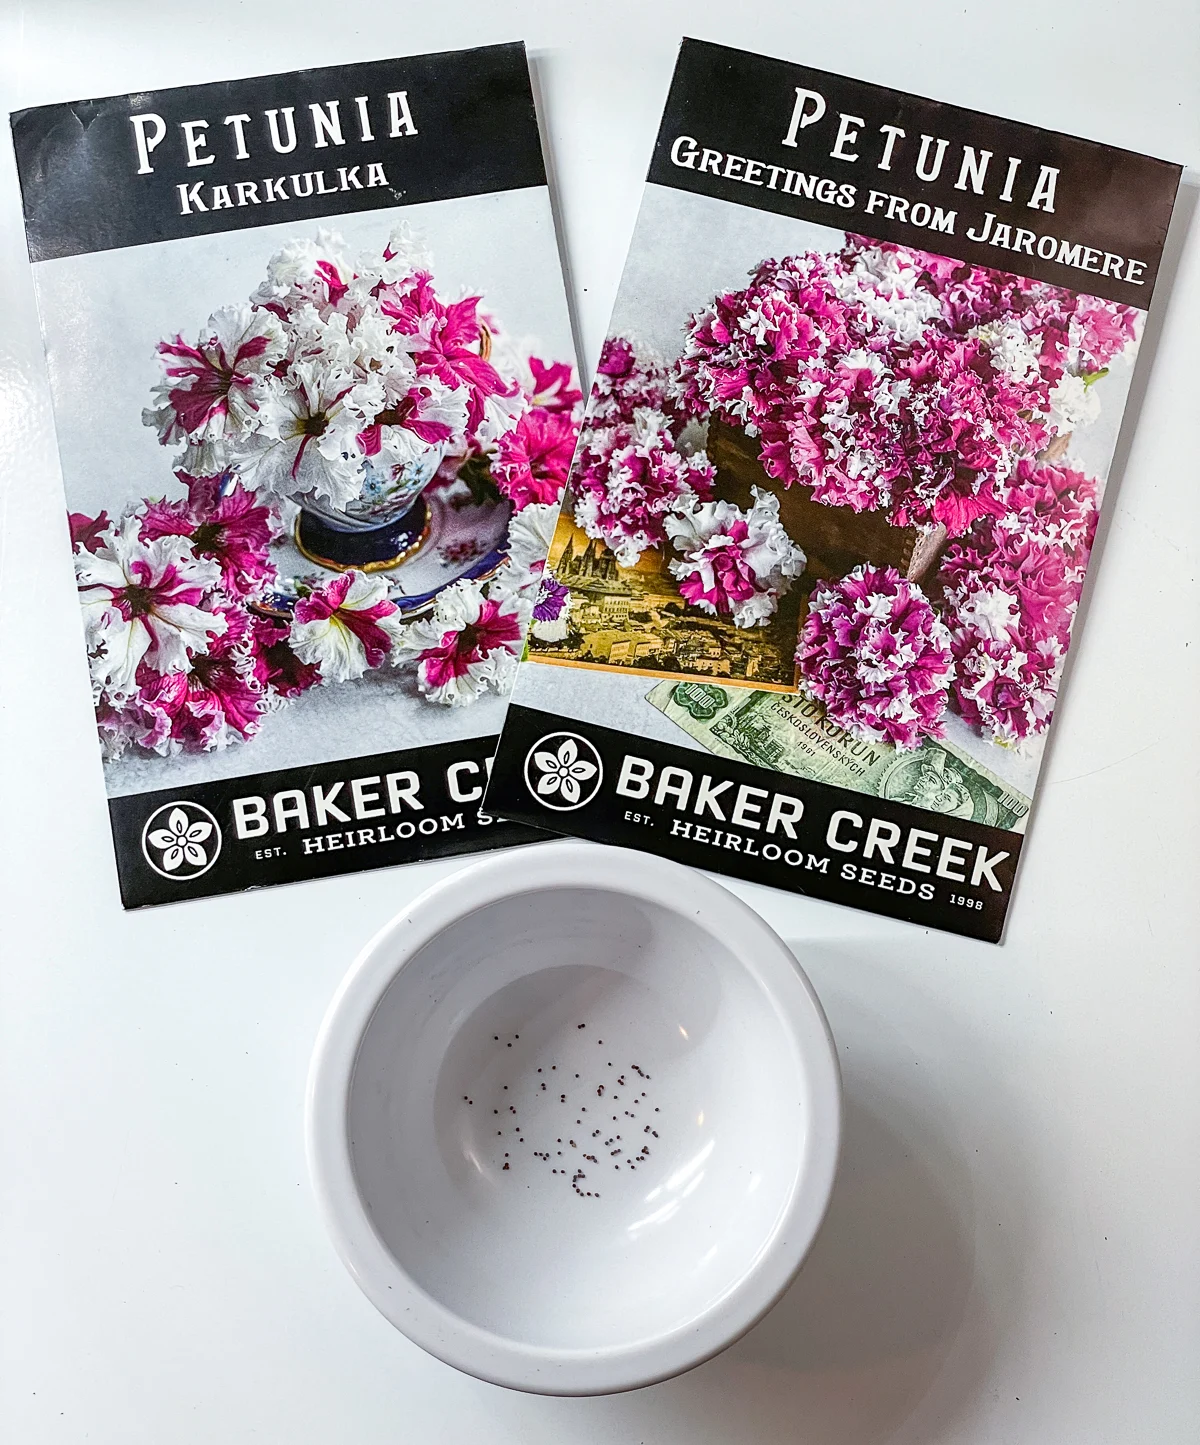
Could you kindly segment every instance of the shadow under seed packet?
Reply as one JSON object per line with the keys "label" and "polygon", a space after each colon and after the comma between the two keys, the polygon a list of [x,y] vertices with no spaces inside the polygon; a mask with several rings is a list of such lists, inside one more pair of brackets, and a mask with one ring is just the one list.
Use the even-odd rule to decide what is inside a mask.
{"label": "shadow under seed packet", "polygon": [[484,786],[574,449],[582,406],[525,47],[513,44],[34,108],[12,116],[29,248],[48,362],[81,610],[123,902],[130,908],[530,840],[534,830],[480,812]]}
{"label": "shadow under seed packet", "polygon": [[688,39],[683,41],[612,320],[599,365],[485,805],[499,815],[994,942],[999,941],[1110,467],[1179,180],[1177,165],[769,58]]}

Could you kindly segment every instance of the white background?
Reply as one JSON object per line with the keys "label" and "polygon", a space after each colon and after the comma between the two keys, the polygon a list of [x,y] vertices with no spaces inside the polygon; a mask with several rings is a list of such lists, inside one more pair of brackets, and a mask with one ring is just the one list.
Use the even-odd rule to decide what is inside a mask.
{"label": "white background", "polygon": [[[0,151],[0,547],[0,1435],[17,1445],[226,1445],[257,1440],[287,1445],[609,1445],[875,1445],[1191,1445],[1200,1423],[1200,988],[1197,965],[1196,366],[1200,273],[1194,236],[1195,170],[1186,185],[1116,464],[1094,572],[1004,946],[974,944],[858,913],[735,884],[795,946],[825,1001],[841,1050],[848,1104],[845,1160],[829,1219],[804,1274],[769,1318],[726,1355],[680,1380],[624,1397],[569,1402],[522,1397],[455,1375],[394,1332],[361,1297],[324,1239],[305,1177],[300,1120],[307,1057],[324,1006],[358,943],[450,862],[124,916],[119,908],[67,547],[60,480],[8,138]],[[612,302],[680,32],[686,31],[1197,165],[1200,161],[1199,21],[1192,0],[918,4],[516,3],[67,4],[44,0],[0,9],[4,108],[525,36],[535,57],[586,364],[594,363]]]}

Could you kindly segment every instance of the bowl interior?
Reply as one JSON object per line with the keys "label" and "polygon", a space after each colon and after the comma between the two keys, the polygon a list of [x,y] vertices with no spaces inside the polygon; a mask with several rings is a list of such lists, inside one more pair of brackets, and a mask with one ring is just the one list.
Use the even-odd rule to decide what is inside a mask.
{"label": "bowl interior", "polygon": [[385,1248],[414,1283],[463,1320],[527,1347],[578,1350],[621,1348],[690,1328],[738,1285],[773,1239],[803,1164],[809,1115],[804,1074],[795,1044],[753,969],[705,931],[702,920],[601,888],[533,889],[461,917],[413,956],[383,994],[361,1041],[350,1089],[348,1116],[352,1170],[365,1210]]}

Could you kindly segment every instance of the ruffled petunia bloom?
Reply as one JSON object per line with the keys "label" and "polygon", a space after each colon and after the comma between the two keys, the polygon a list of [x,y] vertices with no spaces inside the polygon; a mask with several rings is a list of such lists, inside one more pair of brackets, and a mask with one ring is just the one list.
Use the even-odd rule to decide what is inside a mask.
{"label": "ruffled petunia bloom", "polygon": [[440,594],[433,614],[406,627],[396,653],[396,661],[415,663],[419,690],[431,701],[450,706],[468,705],[487,689],[503,693],[509,690],[521,647],[525,621],[519,601],[511,595],[486,593],[478,583],[463,578]]}
{"label": "ruffled petunia bloom", "polygon": [[613,335],[604,341],[594,381],[588,409],[588,425],[593,428],[633,424],[636,412],[643,409],[665,413],[672,405],[668,397],[669,371],[656,357],[638,349],[630,339]]}
{"label": "ruffled petunia bloom", "polygon": [[582,393],[575,384],[573,367],[568,363],[547,363],[531,355],[527,363],[531,374],[530,406],[535,409],[572,415],[582,399]]}
{"label": "ruffled petunia bloom", "polygon": [[743,289],[723,293],[691,319],[670,389],[678,405],[691,416],[715,416],[759,442],[759,458],[768,475],[784,484],[810,487],[814,501],[884,514],[895,526],[944,526],[951,537],[965,536],[979,519],[1004,514],[1012,471],[1065,432],[1096,419],[1103,361],[1136,339],[1137,321],[1133,310],[1012,275],[861,237],[850,237],[839,253],[810,252],[760,264]]}
{"label": "ruffled petunia bloom", "polygon": [[666,545],[666,518],[710,498],[714,470],[703,450],[686,456],[679,448],[663,414],[639,410],[632,426],[616,426],[587,433],[572,482],[575,493],[575,520],[589,536],[605,542],[621,566],[633,567],[646,549]]}
{"label": "ruffled petunia bloom", "polygon": [[754,504],[748,513],[724,500],[700,504],[690,511],[667,516],[665,523],[667,534],[682,558],[670,562],[670,571],[679,581],[679,591],[686,601],[713,616],[730,616],[738,627],[762,626],[776,611],[779,600],[807,565],[804,552],[791,540],[779,521],[779,501],[775,495],[753,488]]}
{"label": "ruffled petunia bloom", "polygon": [[533,409],[522,416],[516,427],[499,438],[491,465],[491,474],[501,492],[511,500],[518,511],[532,503],[550,503],[559,501],[568,476],[578,431],[568,412]]}
{"label": "ruffled petunia bloom", "polygon": [[267,278],[250,298],[256,306],[285,320],[296,311],[312,307],[323,319],[345,304],[356,279],[356,268],[340,235],[326,228],[318,228],[315,239],[297,238],[287,243],[268,261]]}
{"label": "ruffled petunia bloom", "polygon": [[159,343],[158,351],[165,375],[155,389],[160,405],[143,412],[143,421],[156,429],[163,445],[184,444],[177,463],[188,472],[214,475],[226,469],[235,458],[236,444],[252,430],[264,380],[283,356],[287,346],[279,319],[270,312],[241,305],[221,309],[209,319],[208,327],[194,346],[179,337]]}
{"label": "ruffled petunia bloom", "polygon": [[953,694],[957,711],[986,738],[1003,745],[1013,746],[1046,730],[1052,720],[1064,652],[1056,638],[1035,641],[1027,652],[1011,633],[996,638],[966,628],[954,636],[956,671]]}
{"label": "ruffled petunia bloom", "polygon": [[812,593],[797,652],[803,690],[824,704],[829,719],[856,735],[872,741],[888,741],[900,749],[917,748],[926,737],[943,737],[947,692],[954,675],[950,634],[919,587],[892,569],[862,565],[839,582],[820,582]]}
{"label": "ruffled petunia bloom", "polygon": [[560,512],[557,502],[530,503],[511,518],[508,530],[508,543],[509,557],[514,566],[520,569],[541,573],[554,537]]}
{"label": "ruffled petunia bloom", "polygon": [[68,519],[72,549],[81,548],[95,554],[104,544],[105,535],[114,524],[103,509],[95,518],[82,513],[68,513]]}
{"label": "ruffled petunia bloom", "polygon": [[277,617],[258,613],[253,616],[253,651],[255,675],[271,698],[288,702],[322,681],[320,668],[299,658],[291,646],[291,624]]}
{"label": "ruffled petunia bloom", "polygon": [[182,751],[212,751],[251,737],[258,731],[268,704],[264,687],[256,674],[251,620],[241,609],[231,608],[223,614],[227,624],[224,634],[212,641],[207,652],[194,657],[188,670],[161,675],[145,669],[131,707],[140,728],[136,741],[143,747],[165,755]]}
{"label": "ruffled petunia bloom", "polygon": [[141,535],[140,517],[131,515],[105,536],[104,543],[94,554],[79,548],[75,553],[76,571],[94,687],[120,699],[134,693],[141,664],[163,673],[187,670],[193,657],[207,651],[211,640],[225,633],[225,616],[204,606],[206,594],[220,582],[220,570],[212,560],[197,557],[186,538],[174,536],[145,541]]}
{"label": "ruffled petunia bloom", "polygon": [[176,475],[188,488],[187,500],[148,503],[142,514],[141,535],[148,540],[172,535],[188,537],[197,556],[210,558],[220,566],[222,587],[232,599],[256,598],[276,574],[267,551],[275,529],[270,510],[256,495],[237,483],[222,488],[222,478],[196,477],[181,472]]}
{"label": "ruffled petunia bloom", "polygon": [[349,570],[295,603],[289,643],[299,660],[319,668],[323,683],[354,680],[388,660],[405,631],[396,604],[390,600],[386,579]]}
{"label": "ruffled petunia bloom", "polygon": [[264,391],[260,406],[259,452],[246,458],[257,487],[268,487],[281,497],[314,496],[338,508],[353,500],[361,490],[363,454],[356,439],[368,417],[374,418],[383,407],[383,390],[378,380],[361,381],[345,369],[329,369],[315,361],[294,362],[284,379],[276,379]]}
{"label": "ruffled petunia bloom", "polygon": [[514,415],[526,404],[515,381],[507,382],[482,354],[479,297],[469,297],[454,303],[445,303],[436,295],[428,272],[418,272],[403,281],[380,291],[379,303],[382,313],[392,319],[394,331],[408,338],[416,365],[436,376],[448,389],[464,388],[467,394],[467,428],[473,439],[488,441],[493,438],[481,434],[489,400],[510,398]]}

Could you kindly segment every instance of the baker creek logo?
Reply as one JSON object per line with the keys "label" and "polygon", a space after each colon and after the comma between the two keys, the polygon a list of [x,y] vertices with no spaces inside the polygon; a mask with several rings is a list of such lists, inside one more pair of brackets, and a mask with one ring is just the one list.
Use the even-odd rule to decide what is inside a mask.
{"label": "baker creek logo", "polygon": [[215,817],[201,805],[188,801],[175,801],[162,806],[149,817],[143,829],[141,844],[144,857],[154,873],[173,881],[190,881],[207,872],[216,861],[222,847],[222,833]]}
{"label": "baker creek logo", "polygon": [[530,791],[545,808],[555,811],[570,811],[583,807],[595,797],[603,781],[603,765],[597,749],[586,739],[569,732],[547,734],[533,744],[526,756],[524,771],[525,781]]}

